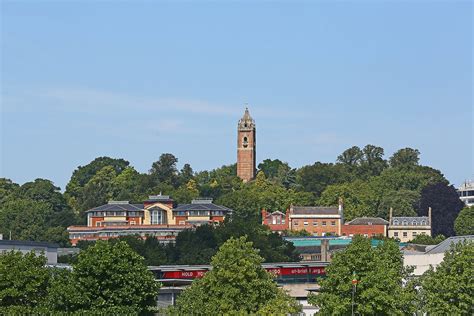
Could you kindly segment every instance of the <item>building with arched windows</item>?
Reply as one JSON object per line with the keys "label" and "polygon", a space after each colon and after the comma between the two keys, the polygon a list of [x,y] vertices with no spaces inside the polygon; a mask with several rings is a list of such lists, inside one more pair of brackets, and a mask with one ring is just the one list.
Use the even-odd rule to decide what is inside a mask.
{"label": "building with arched windows", "polygon": [[178,233],[187,228],[192,228],[204,224],[215,224],[223,221],[225,217],[233,211],[229,208],[211,203],[213,199],[196,199],[188,204],[177,205],[169,196],[159,195],[153,195],[141,204],[133,204],[126,201],[110,201],[106,204],[91,209],[86,211],[87,219],[87,225],[81,226],[68,226],[69,237],[72,245],[76,245],[79,240],[106,240],[112,238],[129,235],[136,235],[146,239],[149,235],[155,237],[162,243],[174,242]]}

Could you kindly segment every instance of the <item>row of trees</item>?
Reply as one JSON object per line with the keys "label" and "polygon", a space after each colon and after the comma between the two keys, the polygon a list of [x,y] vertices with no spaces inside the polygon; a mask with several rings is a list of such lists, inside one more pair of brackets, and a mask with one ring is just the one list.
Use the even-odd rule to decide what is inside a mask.
{"label": "row of trees", "polygon": [[13,251],[0,256],[0,314],[53,314],[57,312],[81,315],[88,314],[137,314],[152,311],[156,303],[156,297],[159,287],[152,274],[145,265],[143,258],[136,253],[125,242],[111,243],[101,241],[81,252],[76,263],[72,264],[72,270],[61,268],[49,268],[45,266],[47,259],[43,256],[37,256],[32,252],[24,255],[20,252]]}
{"label": "row of trees", "polygon": [[[320,308],[321,315],[343,315],[351,313],[369,315],[402,315],[420,313],[451,315],[470,315],[474,304],[474,286],[472,282],[474,249],[473,242],[458,243],[452,247],[436,270],[430,269],[420,278],[411,278],[411,268],[404,267],[402,255],[393,239],[386,239],[374,249],[369,239],[357,235],[345,250],[337,253],[326,270],[326,278],[322,279],[320,294],[309,296],[309,302]],[[143,258],[136,253],[124,242],[115,240],[107,242],[101,241],[81,252],[72,270],[45,267],[46,258],[32,253],[24,255],[19,252],[11,252],[0,256],[0,314],[36,314],[62,312],[73,314],[142,314],[155,311],[155,300],[159,286],[145,266]],[[273,281],[273,276],[260,266],[264,259],[246,236],[236,238],[232,237],[222,244],[211,260],[212,270],[206,273],[202,279],[198,279],[178,297],[176,306],[163,313],[186,315],[255,314],[295,314],[301,312],[301,306]]]}
{"label": "row of trees", "polygon": [[285,211],[290,204],[301,205],[336,205],[338,197],[343,197],[345,202],[345,216],[347,220],[360,216],[379,216],[387,219],[390,206],[394,209],[394,215],[401,216],[427,215],[428,206],[433,208],[433,234],[454,235],[454,221],[463,206],[454,189],[439,170],[419,165],[419,150],[407,148],[401,149],[386,161],[383,148],[367,144],[363,149],[356,146],[348,149],[338,156],[335,163],[325,163],[319,162],[296,169],[277,159],[267,159],[258,165],[259,172],[255,181],[244,183],[236,176],[236,165],[224,166],[215,170],[195,172],[188,163],[179,170],[177,166],[178,160],[173,154],[162,154],[157,162],[153,163],[148,173],[139,173],[126,160],[100,157],[74,171],[64,193],[49,180],[39,179],[20,186],[7,179],[0,179],[0,232],[15,239],[22,239],[59,242],[65,246],[68,242],[65,228],[70,224],[85,224],[85,210],[104,204],[109,200],[127,200],[138,203],[142,202],[148,195],[161,193],[170,195],[179,203],[187,203],[199,196],[215,198],[215,202],[233,208],[235,216],[250,222],[260,223],[260,209]]}
{"label": "row of trees", "polygon": [[411,278],[411,269],[403,266],[403,257],[396,243],[392,240],[388,239],[374,248],[370,245],[370,240],[359,236],[354,238],[351,244],[342,252],[335,254],[331,263],[326,270],[326,278],[321,281],[320,294],[309,296],[309,302],[319,307],[321,315],[350,315],[353,308],[356,315],[412,315],[422,312],[435,315],[471,315],[474,304],[474,286],[472,280],[474,273],[474,266],[471,261],[474,256],[474,243],[456,243],[445,256],[444,260],[434,271],[432,268],[419,278]]}

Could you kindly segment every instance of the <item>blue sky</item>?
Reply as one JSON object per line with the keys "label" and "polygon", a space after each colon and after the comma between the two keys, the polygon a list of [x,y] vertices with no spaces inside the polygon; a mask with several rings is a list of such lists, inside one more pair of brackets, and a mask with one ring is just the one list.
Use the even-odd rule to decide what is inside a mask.
{"label": "blue sky", "polygon": [[305,2],[179,2],[139,1],[117,2],[81,1],[68,2],[23,1],[3,1],[1,5],[1,175],[21,183],[40,177],[50,179],[63,189],[76,167],[103,155],[125,158],[139,171],[146,172],[161,153],[170,152],[178,157],[180,166],[188,161],[195,170],[209,169],[236,162],[236,126],[247,102],[257,125],[257,159],[278,158],[298,167],[318,161],[333,162],[342,151],[354,145],[374,144],[384,147],[387,159],[398,148],[413,147],[421,150],[421,163],[440,169],[454,185],[474,176],[473,148],[472,31],[473,4],[469,1],[378,2],[374,1],[328,2],[309,1]]}

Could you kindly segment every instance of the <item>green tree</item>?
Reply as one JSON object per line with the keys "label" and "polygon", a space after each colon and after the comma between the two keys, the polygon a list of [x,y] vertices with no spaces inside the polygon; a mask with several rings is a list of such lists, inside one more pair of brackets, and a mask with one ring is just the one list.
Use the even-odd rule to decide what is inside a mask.
{"label": "green tree", "polygon": [[367,145],[362,149],[363,156],[361,160],[360,167],[360,171],[358,172],[362,177],[366,178],[379,175],[387,166],[387,162],[383,158],[384,154],[384,150],[382,147],[378,147],[373,145]]}
{"label": "green tree", "polygon": [[183,184],[187,183],[194,178],[194,172],[190,164],[184,164],[184,165],[180,171],[179,173],[180,183]]}
{"label": "green tree", "polygon": [[138,312],[143,311],[155,304],[159,286],[154,279],[153,275],[144,264],[144,259],[130,248],[126,243],[122,241],[111,243],[99,241],[94,245],[80,252],[77,262],[73,266],[73,271],[69,273],[62,273],[52,285],[47,302],[49,308],[56,311],[67,310],[71,311],[93,309],[100,310],[118,307],[128,307]]}
{"label": "green tree", "polygon": [[399,166],[407,167],[414,166],[418,165],[420,152],[416,149],[408,148],[403,148],[394,153],[390,158],[389,161],[390,166],[395,168],[396,167],[401,167]]}
{"label": "green tree", "polygon": [[123,170],[129,166],[129,162],[123,159],[116,159],[108,157],[98,157],[88,164],[84,166],[79,166],[73,173],[70,180],[66,186],[65,195],[69,205],[73,208],[76,213],[79,213],[79,209],[77,203],[78,198],[85,199],[83,190],[85,185],[101,170],[105,167],[109,166],[113,168],[116,174],[120,174]]}
{"label": "green tree", "polygon": [[153,180],[155,185],[157,185],[161,183],[165,183],[170,184],[174,186],[178,185],[178,172],[176,164],[177,164],[178,160],[173,154],[165,153],[160,156],[158,161],[154,162],[150,170],[150,175]]}
{"label": "green tree", "polygon": [[350,175],[347,167],[342,164],[337,164],[316,162],[316,164],[304,166],[296,171],[296,184],[304,191],[313,193],[315,197],[320,197],[321,194],[329,185],[342,183],[350,180]]}
{"label": "green tree", "polygon": [[459,198],[457,191],[452,185],[450,186],[443,183],[438,183],[424,187],[421,193],[418,209],[418,215],[423,216],[428,216],[428,207],[432,207],[432,219],[431,224],[432,230],[432,234],[435,235],[441,234],[448,237],[454,235],[454,222],[465,205]]}
{"label": "green tree", "polygon": [[21,306],[34,307],[38,305],[46,294],[49,278],[49,274],[48,270],[45,266],[46,262],[46,257],[42,256],[38,256],[33,252],[23,254],[19,251],[11,251],[4,254],[0,255],[0,306],[4,307]]}
{"label": "green tree", "polygon": [[[281,314],[297,313],[301,311],[301,307],[273,282],[273,276],[264,270],[261,266],[263,258],[259,256],[258,251],[252,247],[252,243],[247,241],[245,237],[236,239],[232,238],[222,245],[212,260],[211,264],[213,269],[205,274],[202,279],[197,280],[178,297],[176,309],[179,314],[210,315],[237,313],[277,312]],[[278,306],[278,310],[274,309]]]}
{"label": "green tree", "polygon": [[413,244],[428,245],[436,245],[440,243],[444,240],[446,239],[446,237],[442,235],[437,235],[436,237],[430,236],[423,234],[418,234],[414,239],[409,242]]}
{"label": "green tree", "polygon": [[87,183],[82,190],[82,194],[77,198],[78,209],[81,213],[79,214],[84,215],[83,212],[94,207],[105,204],[113,197],[114,187],[114,182],[117,175],[115,169],[111,166],[106,166],[98,171]]}
{"label": "green tree", "polygon": [[416,295],[412,287],[402,288],[402,282],[409,272],[403,265],[403,258],[397,243],[392,240],[386,239],[375,248],[371,246],[370,240],[361,236],[356,236],[345,250],[335,255],[326,270],[326,278],[321,281],[321,293],[317,295],[310,295],[309,300],[310,304],[319,306],[321,315],[351,315],[353,282],[354,278],[358,281],[354,298],[354,310],[356,314],[369,315],[400,315],[413,313],[415,308],[414,300]]}
{"label": "green tree", "polygon": [[435,272],[432,268],[422,276],[421,287],[421,292],[423,311],[433,315],[472,315],[474,304],[474,281],[473,283],[474,269],[473,261],[474,255],[474,242],[467,243],[458,243],[452,246],[449,252],[445,254],[443,262],[437,267]]}
{"label": "green tree", "polygon": [[19,188],[19,185],[6,178],[0,178],[0,205],[13,193]]}
{"label": "green tree", "polygon": [[466,207],[461,210],[455,221],[454,225],[454,229],[456,233],[456,235],[460,236],[463,235],[474,235],[474,206],[470,206],[472,207]]}
{"label": "green tree", "polygon": [[357,146],[354,146],[346,150],[340,155],[337,158],[337,162],[346,165],[351,168],[355,168],[359,166],[360,166],[361,163],[364,155],[363,151]]}

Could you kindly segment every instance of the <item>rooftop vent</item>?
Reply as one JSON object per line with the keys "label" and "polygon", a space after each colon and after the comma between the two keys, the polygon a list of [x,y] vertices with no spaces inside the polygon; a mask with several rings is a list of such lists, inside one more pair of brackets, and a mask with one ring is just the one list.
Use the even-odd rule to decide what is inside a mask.
{"label": "rooftop vent", "polygon": [[108,204],[116,205],[117,204],[129,204],[129,201],[108,201]]}
{"label": "rooftop vent", "polygon": [[213,201],[213,199],[211,198],[196,198],[191,201],[191,204],[211,204]]}

